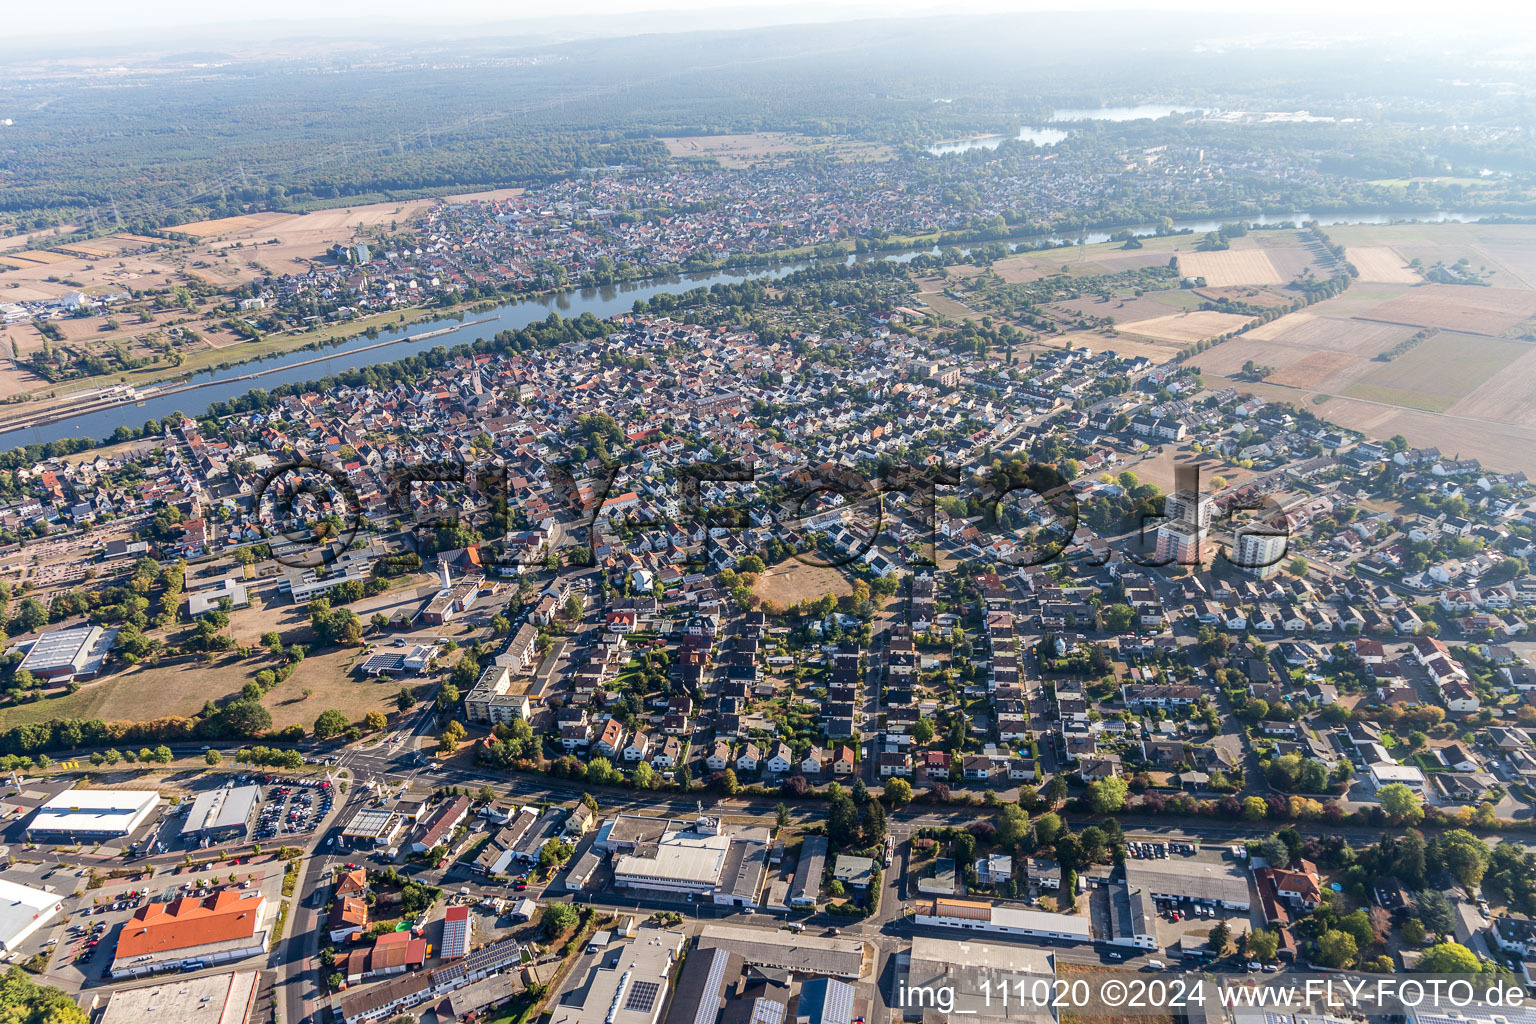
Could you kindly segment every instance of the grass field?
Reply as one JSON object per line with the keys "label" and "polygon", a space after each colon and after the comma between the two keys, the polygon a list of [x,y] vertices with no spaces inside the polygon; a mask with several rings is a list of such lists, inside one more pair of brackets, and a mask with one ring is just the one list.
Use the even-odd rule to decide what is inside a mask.
{"label": "grass field", "polygon": [[1348,396],[1432,412],[1445,412],[1497,373],[1531,350],[1529,343],[1475,336],[1444,333],[1427,340],[1392,362],[1380,364],[1344,392]]}

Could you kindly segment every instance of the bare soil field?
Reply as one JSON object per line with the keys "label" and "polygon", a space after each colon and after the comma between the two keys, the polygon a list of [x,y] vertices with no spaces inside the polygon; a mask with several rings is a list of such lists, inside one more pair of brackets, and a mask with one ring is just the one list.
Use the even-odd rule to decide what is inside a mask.
{"label": "bare soil field", "polygon": [[1341,352],[1319,350],[1308,354],[1269,375],[1266,379],[1273,383],[1302,388],[1314,388],[1327,381],[1340,371],[1357,361],[1359,357]]}
{"label": "bare soil field", "polygon": [[1248,322],[1251,318],[1235,314],[1197,310],[1119,325],[1122,331],[1162,340],[1180,343],[1193,343],[1229,332]]}
{"label": "bare soil field", "polygon": [[1340,392],[1345,384],[1367,374],[1374,365],[1369,359],[1416,333],[1413,327],[1317,316],[1308,312],[1298,312],[1255,328],[1240,337],[1214,347],[1194,358],[1193,362],[1207,372],[1229,375],[1237,373],[1247,361],[1274,368],[1270,382]]}
{"label": "bare soil field", "polygon": [[1346,249],[1346,259],[1356,267],[1360,281],[1382,283],[1418,284],[1421,280],[1418,274],[1408,267],[1407,262],[1389,246],[1365,246]]}
{"label": "bare soil field", "polygon": [[1500,335],[1536,314],[1536,292],[1516,289],[1453,285],[1425,285],[1372,309],[1367,319],[1488,335]]}
{"label": "bare soil field", "polygon": [[1210,287],[1226,287],[1250,285],[1282,285],[1285,281],[1265,250],[1254,249],[1233,249],[1219,252],[1193,252],[1181,254],[1179,258],[1180,272],[1187,277],[1202,277]]}
{"label": "bare soil field", "polygon": [[[1373,356],[1416,333],[1412,327],[1323,316],[1311,316],[1288,330],[1267,340],[1281,345],[1310,350],[1328,350],[1364,356]],[[1289,317],[1261,326],[1267,328],[1286,321]],[[1248,332],[1243,339],[1252,338],[1256,332]]]}
{"label": "bare soil field", "polygon": [[758,579],[753,592],[763,600],[769,600],[786,607],[804,600],[815,600],[829,592],[841,597],[852,593],[852,586],[848,578],[840,568],[808,565],[792,557],[767,569]]}

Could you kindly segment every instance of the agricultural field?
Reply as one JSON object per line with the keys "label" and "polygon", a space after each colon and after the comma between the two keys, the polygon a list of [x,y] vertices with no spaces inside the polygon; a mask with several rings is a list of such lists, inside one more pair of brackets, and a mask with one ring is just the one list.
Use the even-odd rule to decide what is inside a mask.
{"label": "agricultural field", "polygon": [[1249,322],[1252,318],[1236,314],[1199,310],[1186,312],[1117,325],[1121,331],[1159,340],[1183,344],[1191,344],[1224,334]]}
{"label": "agricultural field", "polygon": [[1365,319],[1489,335],[1500,335],[1510,331],[1536,315],[1536,291],[1460,285],[1424,285],[1377,306],[1361,316]]}
{"label": "agricultural field", "polygon": [[[1437,263],[1452,264],[1464,258],[1487,274],[1486,283],[1497,288],[1536,288],[1536,225],[1506,224],[1446,224],[1359,225],[1335,226],[1327,229],[1329,236],[1353,253],[1359,248],[1386,247],[1407,263],[1418,260],[1421,267],[1428,269]],[[1372,280],[1358,264],[1363,281]]]}
{"label": "agricultural field", "polygon": [[1344,391],[1347,396],[1430,412],[1445,412],[1518,359],[1533,352],[1531,343],[1446,332],[1432,337],[1390,362],[1375,364],[1370,371]]}
{"label": "agricultural field", "polygon": [[1395,250],[1387,246],[1363,246],[1346,249],[1346,258],[1357,270],[1359,280],[1365,282],[1399,284],[1418,284],[1422,279]]}
{"label": "agricultural field", "polygon": [[1180,272],[1185,276],[1204,278],[1208,286],[1219,288],[1226,287],[1262,285],[1279,285],[1286,283],[1266,252],[1258,249],[1234,249],[1220,252],[1192,252],[1179,257]]}

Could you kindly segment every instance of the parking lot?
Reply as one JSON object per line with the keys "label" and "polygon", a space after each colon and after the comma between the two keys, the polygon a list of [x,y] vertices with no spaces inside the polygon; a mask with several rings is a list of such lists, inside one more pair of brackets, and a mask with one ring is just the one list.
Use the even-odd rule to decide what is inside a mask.
{"label": "parking lot", "polygon": [[252,832],[252,839],[259,841],[300,836],[314,832],[333,807],[332,785],[324,779],[301,779],[268,785],[265,790],[263,803]]}

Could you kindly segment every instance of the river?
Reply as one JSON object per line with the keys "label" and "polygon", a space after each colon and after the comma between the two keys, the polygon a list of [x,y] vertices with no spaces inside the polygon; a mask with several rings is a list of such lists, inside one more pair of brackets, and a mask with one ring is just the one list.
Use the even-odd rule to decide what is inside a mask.
{"label": "river", "polygon": [[[440,345],[448,348],[542,321],[552,312],[571,319],[589,311],[599,319],[628,311],[636,300],[722,283],[783,276],[809,265],[808,261],[774,266],[656,278],[601,288],[580,289],[504,303],[487,312],[465,312],[463,326],[453,326],[451,318],[380,330],[374,337],[361,336],[321,349],[298,349],[218,369],[204,370],[175,385],[177,392],[157,396],[150,393],[142,403],[126,403],[45,424],[0,432],[0,447],[8,448],[71,437],[105,438],[120,426],[135,428],[177,412],[200,416],[213,402],[228,400],[251,390],[320,379],[348,369],[393,361]],[[1469,222],[1493,214],[1444,211],[1432,213],[1404,211],[1369,214],[1314,214],[1302,212],[1174,221],[1175,230],[1199,233],[1216,230],[1223,223],[1272,224],[1313,220],[1324,226],[1339,224],[1383,224],[1410,219],[1428,223]],[[1158,231],[1153,223],[1086,232],[1086,244],[1102,243],[1123,230],[1147,237]],[[878,259],[907,262],[923,254],[939,254],[937,247],[847,257],[848,261]],[[1012,252],[1043,240],[1059,244],[1076,243],[1077,237],[1040,237],[1007,243]],[[236,379],[255,371],[264,371],[258,380]],[[973,246],[961,246],[959,252],[968,253]],[[237,348],[229,350],[231,359],[237,358]]]}

